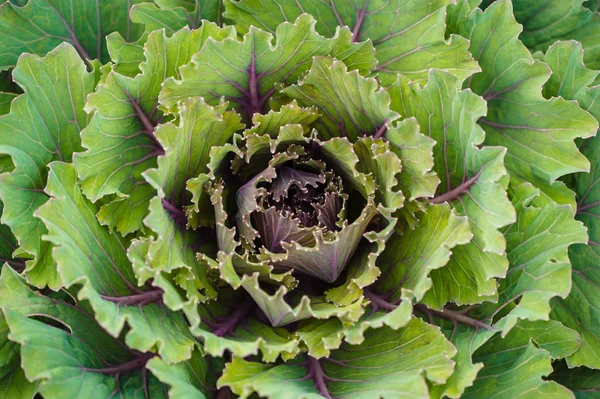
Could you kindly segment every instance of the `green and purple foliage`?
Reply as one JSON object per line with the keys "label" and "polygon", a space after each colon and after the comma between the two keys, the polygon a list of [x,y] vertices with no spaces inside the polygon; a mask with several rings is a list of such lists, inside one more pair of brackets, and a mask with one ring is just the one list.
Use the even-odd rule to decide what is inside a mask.
{"label": "green and purple foliage", "polygon": [[569,0],[153,0],[9,0],[0,7],[0,260],[0,396],[11,399],[199,398],[342,399],[461,398],[600,398],[600,151],[600,138],[595,138],[600,118],[600,18],[597,1]]}

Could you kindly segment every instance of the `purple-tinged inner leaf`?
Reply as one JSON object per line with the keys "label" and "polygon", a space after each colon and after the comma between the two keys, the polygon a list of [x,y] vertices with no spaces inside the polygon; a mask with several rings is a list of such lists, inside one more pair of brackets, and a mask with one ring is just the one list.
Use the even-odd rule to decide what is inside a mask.
{"label": "purple-tinged inner leaf", "polygon": [[253,214],[253,221],[260,235],[263,246],[271,252],[278,253],[283,251],[281,244],[283,242],[297,242],[301,245],[306,246],[310,246],[314,244],[315,240],[313,234],[316,228],[304,227],[301,219],[292,217],[280,211],[274,207],[270,207],[262,212],[257,212]]}
{"label": "purple-tinged inner leaf", "polygon": [[286,197],[289,189],[294,185],[303,193],[308,193],[309,187],[317,188],[319,184],[325,183],[325,176],[321,174],[312,173],[297,169],[291,168],[286,166],[281,168],[278,172],[278,177],[273,182],[271,191],[274,199],[277,202],[281,201],[282,197]]}

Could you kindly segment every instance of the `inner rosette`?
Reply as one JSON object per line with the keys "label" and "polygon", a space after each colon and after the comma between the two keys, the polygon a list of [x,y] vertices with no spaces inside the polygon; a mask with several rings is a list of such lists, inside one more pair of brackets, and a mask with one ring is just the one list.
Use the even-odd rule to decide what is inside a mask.
{"label": "inner rosette", "polygon": [[212,154],[212,175],[206,185],[214,209],[219,253],[217,259],[205,259],[215,269],[219,269],[219,277],[236,289],[244,287],[272,325],[279,326],[309,318],[326,319],[333,316],[352,323],[364,312],[364,297],[361,289],[373,283],[379,274],[375,261],[396,223],[393,211],[398,210],[385,204],[396,195],[394,205],[402,193],[393,189],[382,191],[381,176],[393,176],[397,171],[370,168],[379,164],[380,158],[398,161],[390,164],[399,167],[399,161],[383,141],[370,138],[359,139],[354,143],[339,137],[324,141],[319,140],[316,132],[310,133],[300,125],[289,124],[270,134],[249,130],[234,140],[234,144],[215,149]]}

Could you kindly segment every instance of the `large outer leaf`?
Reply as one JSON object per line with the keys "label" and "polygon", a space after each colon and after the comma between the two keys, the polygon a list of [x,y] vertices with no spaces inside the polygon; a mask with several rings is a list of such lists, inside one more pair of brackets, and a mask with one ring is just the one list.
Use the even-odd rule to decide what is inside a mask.
{"label": "large outer leaf", "polygon": [[[28,379],[39,383],[40,393],[46,398],[52,399],[75,398],[79,397],[104,399],[113,394],[125,398],[146,398],[145,391],[153,398],[165,398],[166,389],[151,374],[145,379],[144,366],[146,361],[152,354],[141,355],[132,350],[119,340],[111,336],[97,323],[89,312],[85,303],[72,303],[66,300],[49,297],[31,289],[22,278],[8,268],[4,268],[0,280],[1,288],[0,301],[10,328],[10,338],[21,345],[22,366]],[[137,358],[139,363],[129,373],[123,372],[119,375],[118,368]]]}
{"label": "large outer leaf", "polygon": [[283,359],[290,359],[296,356],[300,350],[298,338],[285,329],[272,327],[260,321],[250,312],[252,301],[247,297],[242,297],[240,302],[240,296],[233,295],[229,290],[221,289],[219,295],[219,300],[200,305],[200,312],[202,324],[192,329],[192,333],[202,342],[204,351],[211,356],[222,357],[226,351],[233,356],[243,358],[261,353],[260,359],[264,362],[275,362],[280,355]]}
{"label": "large outer leaf", "polygon": [[447,267],[432,272],[433,287],[426,298],[426,303],[440,309],[448,300],[460,304],[481,302],[487,297],[493,297],[496,293],[496,282],[493,278],[505,276],[508,264],[505,254],[506,243],[502,234],[498,229],[515,221],[514,210],[506,194],[507,174],[503,164],[505,149],[497,147],[477,147],[484,141],[485,133],[475,122],[486,113],[485,101],[468,90],[460,91],[462,81],[447,73],[431,70],[427,85],[422,88],[401,78],[391,90],[393,107],[404,116],[416,117],[422,131],[437,142],[434,148],[435,170],[442,181],[434,202],[449,202],[461,214],[468,218],[473,240],[465,246],[456,248]]}
{"label": "large outer leaf", "polygon": [[577,349],[579,345],[577,333],[556,322],[520,322],[504,339],[499,335],[495,336],[475,352],[474,360],[484,365],[472,387],[468,388],[461,397],[468,399],[491,398],[503,399],[540,397],[549,398],[571,398],[572,394],[568,389],[552,381],[546,381],[542,378],[548,375],[552,370],[551,359],[563,358]]}
{"label": "large outer leaf", "polygon": [[[537,191],[527,184],[518,187],[513,196],[513,203],[517,211],[517,222],[504,231],[507,242],[507,253],[510,265],[506,279],[500,283],[498,303],[482,305],[481,310],[487,319],[498,314],[500,319],[494,325],[506,334],[516,323],[519,319],[536,320],[547,320],[550,312],[550,300],[555,297],[567,297],[571,287],[570,277],[571,267],[567,250],[571,245],[586,242],[587,238],[586,230],[582,223],[573,219],[571,206],[552,203],[539,207],[531,202],[537,199]],[[505,307],[511,311],[504,314],[500,311]]]}
{"label": "large outer leaf", "polygon": [[208,172],[209,154],[211,148],[223,145],[228,142],[236,131],[242,128],[239,115],[232,111],[226,111],[227,103],[222,103],[216,108],[211,107],[201,98],[196,97],[179,104],[179,117],[178,124],[170,123],[162,125],[156,132],[157,139],[165,149],[165,155],[158,158],[158,168],[146,171],[144,175],[148,182],[158,191],[158,195],[150,201],[150,212],[143,222],[157,235],[148,244],[144,262],[147,268],[145,279],[167,273],[177,272],[179,285],[186,290],[187,296],[184,301],[198,302],[215,296],[216,292],[208,280],[207,271],[196,258],[196,253],[203,252],[202,244],[213,239],[206,231],[186,229],[187,219],[182,208],[190,201],[186,187],[187,181],[194,177]]}
{"label": "large outer leaf", "polygon": [[[566,174],[589,170],[589,163],[578,151],[573,140],[578,137],[589,137],[595,134],[598,124],[590,115],[580,109],[576,104],[560,98],[545,100],[541,95],[542,84],[549,78],[549,68],[540,61],[535,61],[529,52],[518,39],[521,28],[513,18],[511,1],[501,0],[494,3],[484,12],[478,9],[457,23],[459,33],[470,39],[470,49],[483,70],[467,81],[468,86],[488,102],[488,115],[478,121],[487,132],[485,144],[506,146],[508,150],[504,163],[511,176],[511,182],[515,187],[525,181],[530,182],[540,189],[543,195],[557,202],[574,205],[573,193],[561,182],[555,180]],[[457,7],[465,7],[466,0],[460,0]]]}
{"label": "large outer leaf", "polygon": [[297,85],[293,85],[283,90],[283,94],[298,101],[299,105],[315,107],[322,116],[314,123],[320,137],[324,138],[339,137],[346,137],[353,142],[360,136],[373,136],[380,138],[388,125],[400,116],[390,109],[390,98],[387,92],[379,87],[375,79],[362,77],[356,70],[348,72],[344,62],[335,61],[328,57],[315,57],[309,72]]}
{"label": "large outer leaf", "polygon": [[133,22],[144,24],[147,31],[152,31],[161,29],[165,29],[165,32],[170,35],[187,25],[191,29],[197,29],[201,24],[203,19],[214,22],[222,27],[222,11],[223,7],[222,0],[154,0],[154,3],[146,3],[134,5],[131,10],[131,18]]}
{"label": "large outer leaf", "polygon": [[455,349],[440,333],[438,329],[418,319],[414,319],[398,332],[385,327],[369,331],[364,342],[356,347],[345,343],[339,350],[334,351],[329,358],[318,361],[312,357],[301,363],[296,362],[274,366],[250,362],[236,358],[228,364],[219,382],[219,386],[229,386],[235,393],[246,399],[253,391],[266,398],[307,399],[328,398],[359,399],[398,399],[408,397],[426,398],[428,396],[427,381],[436,384],[443,383],[453,371],[453,362],[449,359],[455,354]]}
{"label": "large outer leaf", "polygon": [[57,268],[64,285],[69,287],[75,284],[81,284],[82,288],[79,292],[79,299],[88,299],[94,311],[96,319],[109,333],[116,337],[121,333],[126,322],[131,328],[127,333],[125,341],[129,347],[144,352],[157,347],[160,355],[167,362],[181,361],[189,358],[195,343],[188,331],[182,315],[173,313],[156,303],[156,299],[139,300],[133,303],[124,302],[128,298],[132,300],[138,296],[150,298],[160,297],[163,292],[150,291],[150,294],[136,287],[132,268],[126,253],[126,242],[100,224],[94,216],[98,208],[83,196],[77,184],[77,176],[71,164],[55,162],[50,165],[50,173],[46,191],[53,197],[36,211],[36,215],[44,222],[48,230],[47,239],[55,245],[52,254],[57,263]]}
{"label": "large outer leaf", "polygon": [[13,73],[15,80],[26,92],[13,101],[10,113],[0,117],[0,153],[11,155],[15,170],[0,176],[0,195],[5,205],[1,221],[9,226],[19,241],[21,251],[36,259],[28,262],[27,273],[29,281],[38,286],[60,287],[61,283],[51,258],[51,245],[40,238],[46,232],[43,224],[33,216],[34,210],[47,201],[48,197],[44,192],[47,176],[47,165],[54,160],[71,161],[73,152],[81,150],[79,134],[89,121],[83,109],[87,95],[94,89],[94,76],[86,71],[85,65],[73,47],[64,43],[43,58],[32,55],[23,55]]}
{"label": "large outer leaf", "polygon": [[[566,250],[573,244],[585,242],[586,236],[584,226],[572,218],[572,210],[569,206],[552,203],[539,207],[534,203],[539,199],[538,192],[530,184],[523,184],[513,194],[513,204],[517,211],[517,222],[504,231],[507,242],[507,254],[510,266],[506,279],[500,281],[498,299],[497,303],[485,303],[472,309],[467,308],[460,315],[472,317],[465,326],[451,325],[445,319],[461,322],[456,316],[446,311],[440,313],[430,312],[447,332],[459,352],[456,358],[458,374],[453,375],[444,389],[447,395],[458,397],[465,388],[471,384],[481,365],[473,364],[472,354],[499,331],[504,336],[512,334],[512,330],[523,323],[530,323],[549,319],[551,299],[555,297],[566,297],[570,289],[570,265]],[[474,324],[475,319],[492,326],[485,329],[479,324]],[[528,354],[536,358],[536,351],[532,348],[533,352]],[[563,356],[570,356],[577,347]],[[539,365],[544,363],[534,362]]]}
{"label": "large outer leaf", "polygon": [[350,69],[357,69],[362,72],[369,72],[375,64],[372,48],[369,43],[351,43],[351,35],[348,29],[339,29],[334,38],[327,39],[319,35],[315,30],[315,20],[309,15],[302,15],[293,23],[285,23],[279,26],[275,34],[277,40],[273,44],[273,35],[253,27],[241,40],[227,39],[222,42],[209,40],[198,54],[194,56],[191,63],[181,68],[181,78],[177,80],[171,78],[166,80],[159,100],[167,109],[173,109],[178,101],[193,96],[202,96],[210,105],[215,105],[224,97],[234,108],[244,110],[250,120],[255,113],[264,113],[267,109],[268,101],[277,91],[280,85],[288,85],[297,81],[300,76],[310,68],[314,56],[331,55],[345,62]]}
{"label": "large outer leaf", "polygon": [[582,43],[585,50],[585,62],[591,69],[600,69],[600,47],[597,43],[600,39],[600,15],[587,9],[582,4],[583,0],[546,0],[533,2],[526,0],[512,0],[514,8],[514,14],[517,21],[523,25],[523,31],[520,38],[531,51],[545,51],[554,43],[560,40],[576,40]]}
{"label": "large outer leaf", "polygon": [[382,271],[382,275],[377,283],[377,291],[390,295],[393,300],[401,299],[401,289],[410,290],[416,299],[420,301],[433,283],[429,276],[432,270],[438,269],[446,265],[451,255],[451,249],[461,244],[466,244],[473,235],[469,232],[467,218],[456,214],[448,204],[431,205],[425,214],[421,215],[419,223],[414,230],[408,230],[402,233],[397,231],[386,243],[386,249],[378,259],[378,265]]}
{"label": "large outer leaf", "polygon": [[[215,378],[211,373],[215,372],[210,367],[209,360],[203,357],[199,350],[196,349],[189,360],[172,365],[168,364],[158,357],[151,359],[147,364],[147,368],[155,375],[157,379],[172,387],[168,392],[168,399],[205,399],[205,393],[210,398],[209,390],[207,386],[206,380]],[[214,386],[214,381],[210,381],[213,383],[209,387]]]}
{"label": "large outer leaf", "polygon": [[5,70],[15,65],[19,56],[26,52],[40,55],[44,55],[62,42],[69,42],[76,48],[79,55],[85,59],[98,59],[104,62],[108,61],[108,54],[104,40],[105,33],[117,31],[126,37],[127,41],[134,40],[141,34],[143,27],[131,23],[128,16],[130,7],[141,0],[102,2],[94,0],[29,0],[23,7],[17,6],[8,1],[3,3],[0,10],[0,70]]}
{"label": "large outer leaf", "polygon": [[[21,368],[20,355],[20,345],[9,340],[8,336],[10,332],[9,327],[3,314],[0,314],[0,395],[5,398],[33,399],[37,392],[37,382],[32,383],[26,379],[23,369]],[[2,288],[3,292],[6,288],[4,285]]]}
{"label": "large outer leaf", "polygon": [[[582,153],[592,161],[592,168],[590,174],[577,174],[574,186],[577,196],[577,218],[587,226],[590,237],[589,244],[572,246],[570,256],[573,266],[571,294],[565,299],[554,299],[551,317],[580,332],[582,342],[582,348],[566,360],[570,367],[581,366],[600,368],[600,313],[596,305],[600,300],[599,292],[600,278],[599,244],[600,240],[600,187],[598,183],[600,176],[600,139],[596,137],[585,142],[582,146]],[[544,58],[554,73],[544,88],[544,94],[548,96],[561,96],[568,100],[573,99],[600,120],[600,106],[596,100],[600,95],[600,88],[590,86],[599,72],[588,70],[583,63],[583,50],[580,44],[573,42],[559,42],[550,47]]]}
{"label": "large outer leaf", "polygon": [[461,36],[452,36],[449,41],[444,41],[444,33],[446,6],[452,4],[452,0],[424,0],[420,1],[402,0],[381,1],[361,0],[356,1],[336,0],[326,2],[319,0],[288,1],[283,4],[275,0],[262,1],[256,0],[227,0],[225,17],[233,20],[239,30],[246,33],[252,25],[273,33],[280,22],[291,21],[303,13],[313,14],[317,20],[317,32],[332,37],[337,26],[349,26],[352,31],[353,41],[362,41],[370,39],[374,45],[379,65],[375,68],[384,82],[393,82],[396,78],[396,74],[400,73],[414,80],[425,81],[429,69],[436,68],[443,69],[465,78],[478,69],[467,50],[468,44]]}
{"label": "large outer leaf", "polygon": [[597,399],[600,395],[600,371],[583,367],[570,369],[565,363],[554,363],[554,371],[549,377],[549,379],[556,381],[570,389],[577,399]]}
{"label": "large outer leaf", "polygon": [[89,150],[75,156],[75,163],[85,195],[95,202],[104,196],[114,194],[117,198],[112,202],[102,207],[98,216],[101,222],[115,228],[124,235],[142,227],[142,221],[148,210],[148,202],[154,194],[154,190],[146,184],[141,175],[145,170],[156,166],[156,159],[163,151],[154,134],[155,127],[164,117],[157,107],[158,95],[165,77],[178,76],[178,68],[188,62],[210,36],[216,41],[235,34],[231,28],[222,29],[213,24],[205,23],[201,28],[193,31],[183,29],[168,39],[163,32],[150,33],[144,48],[145,61],[140,65],[141,73],[132,78],[112,70],[106,79],[88,99],[86,109],[93,116],[88,127],[82,131],[82,145]]}

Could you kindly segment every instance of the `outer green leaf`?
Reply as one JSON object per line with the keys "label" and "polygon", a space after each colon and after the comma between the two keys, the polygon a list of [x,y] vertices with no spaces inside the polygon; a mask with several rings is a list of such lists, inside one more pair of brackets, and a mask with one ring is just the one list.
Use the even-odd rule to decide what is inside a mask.
{"label": "outer green leaf", "polygon": [[525,0],[513,0],[514,14],[517,21],[523,25],[523,31],[520,38],[531,51],[545,51],[554,43],[560,40],[576,40],[582,43],[585,50],[585,62],[591,69],[600,69],[600,48],[597,43],[600,38],[600,15],[585,8],[582,4],[583,0],[546,0],[538,2],[532,2]]}
{"label": "outer green leaf", "polygon": [[[587,226],[590,237],[589,245],[576,245],[571,248],[570,257],[573,264],[572,287],[569,297],[563,300],[558,298],[553,301],[553,309],[551,317],[576,330],[581,334],[582,346],[578,352],[567,358],[567,362],[570,367],[581,366],[600,368],[600,314],[594,305],[599,302],[598,287],[600,285],[597,242],[600,242],[600,227],[598,209],[600,194],[597,183],[600,173],[600,139],[594,138],[584,143],[581,148],[584,155],[592,161],[592,169],[590,174],[577,174],[574,187],[577,194],[577,218]],[[573,99],[600,120],[600,107],[596,100],[600,95],[600,89],[596,86],[591,86],[599,72],[587,69],[584,65],[583,50],[580,44],[575,42],[559,42],[550,47],[544,58],[554,73],[544,87],[544,95],[549,96],[561,96],[568,100]]]}
{"label": "outer green leaf", "polygon": [[164,361],[171,362],[184,360],[190,357],[194,343],[181,314],[171,313],[154,302],[160,299],[163,291],[145,291],[136,287],[132,268],[126,253],[126,243],[99,223],[95,217],[97,207],[83,196],[77,184],[77,176],[71,164],[59,163],[51,163],[50,174],[46,190],[53,198],[36,211],[36,215],[43,220],[49,232],[45,238],[54,244],[53,254],[61,278],[66,288],[76,284],[82,284],[78,297],[89,301],[94,310],[96,319],[112,336],[119,336],[126,322],[131,327],[126,336],[126,345],[143,352],[156,348]]}
{"label": "outer green leaf", "polygon": [[[250,306],[241,305],[229,302],[235,296],[225,290],[221,290],[218,302],[216,301],[201,305],[200,313],[202,321],[201,325],[192,329],[192,333],[202,342],[204,351],[212,356],[223,357],[226,351],[237,357],[243,358],[261,353],[262,362],[275,362],[280,355],[284,359],[292,359],[299,351],[299,340],[288,331],[281,328],[274,328],[257,320],[255,316],[249,313]],[[251,304],[250,298],[243,298],[247,305]]]}
{"label": "outer green leaf", "polygon": [[568,389],[556,383],[542,379],[552,371],[550,360],[566,356],[576,350],[579,344],[577,333],[556,322],[521,322],[503,339],[498,334],[475,352],[474,361],[481,361],[484,365],[473,385],[466,390],[462,398],[529,398],[534,397],[571,398],[572,394]]}
{"label": "outer green leaf", "polygon": [[[44,192],[47,176],[47,165],[54,160],[71,161],[73,152],[81,150],[79,134],[89,121],[83,109],[86,97],[94,88],[94,76],[86,71],[85,65],[73,47],[65,43],[42,58],[32,55],[23,55],[13,73],[15,81],[27,92],[13,101],[10,113],[0,118],[0,152],[11,156],[15,168],[13,172],[0,175],[0,195],[5,205],[1,221],[9,226],[19,241],[21,251],[27,258],[36,257],[28,263],[27,274],[29,281],[38,286],[48,285],[55,289],[62,286],[51,257],[51,245],[40,238],[46,232],[43,225],[32,213],[49,198]],[[3,9],[11,6],[4,4]]]}
{"label": "outer green leaf", "polygon": [[208,360],[196,349],[189,360],[173,365],[169,365],[161,359],[157,357],[150,360],[147,365],[148,369],[155,375],[157,379],[171,387],[168,394],[168,398],[173,399],[186,399],[190,398],[199,399],[205,399],[206,383],[206,379],[212,379],[210,375],[211,371],[208,364]]}
{"label": "outer green leaf", "polygon": [[554,372],[548,377],[551,379],[565,386],[571,390],[577,399],[596,399],[600,397],[600,373],[598,370],[594,370],[583,367],[569,369],[566,364],[561,362],[561,363],[554,363]]}
{"label": "outer green leaf", "polygon": [[37,383],[33,383],[26,379],[25,373],[21,367],[17,364],[14,370],[14,374],[6,377],[0,381],[0,394],[5,398],[32,399],[35,397],[38,392]]}
{"label": "outer green leaf", "polygon": [[264,113],[268,108],[268,101],[278,90],[280,85],[288,85],[297,81],[300,76],[310,68],[314,56],[331,55],[345,62],[350,69],[357,69],[363,73],[371,70],[375,63],[371,45],[367,43],[351,43],[351,35],[348,29],[340,29],[333,38],[327,39],[319,35],[315,29],[315,20],[309,15],[302,15],[293,23],[284,23],[277,28],[275,44],[271,34],[255,28],[245,34],[242,41],[227,39],[222,42],[209,40],[199,53],[194,56],[191,63],[181,68],[181,79],[166,79],[160,98],[161,103],[168,109],[173,109],[178,101],[193,96],[202,96],[210,105],[216,105],[223,97],[230,102],[233,108],[244,110],[250,120],[255,113]]}
{"label": "outer green leaf", "polygon": [[362,136],[373,136],[377,139],[381,137],[389,124],[399,117],[397,113],[390,110],[390,98],[387,92],[380,88],[375,79],[362,77],[357,70],[349,72],[343,62],[335,61],[328,57],[315,57],[309,72],[297,85],[293,85],[283,90],[283,94],[298,101],[299,105],[315,107],[322,116],[315,124],[320,137],[327,138],[342,136],[353,142]]}
{"label": "outer green leaf", "polygon": [[317,31],[329,37],[333,36],[337,26],[348,26],[352,31],[353,41],[371,40],[376,50],[376,55],[379,65],[375,68],[383,82],[394,82],[398,73],[417,81],[426,80],[428,69],[435,68],[446,70],[464,78],[478,70],[477,66],[467,52],[468,44],[462,37],[454,36],[445,42],[444,33],[446,7],[452,0],[426,0],[420,1],[402,0],[380,1],[361,0],[355,1],[335,0],[327,2],[316,0],[291,1],[282,3],[275,0],[262,1],[256,0],[227,0],[225,17],[233,20],[240,31],[247,32],[252,25],[273,33],[280,22],[293,20],[303,13],[308,13],[317,17]]}
{"label": "outer green leaf", "polygon": [[402,163],[402,171],[399,177],[399,185],[409,201],[424,197],[433,197],[440,181],[436,174],[432,170],[434,164],[433,155],[433,148],[436,144],[434,140],[427,136],[419,132],[419,125],[415,118],[407,118],[398,123],[394,126],[389,126],[385,134],[386,138],[390,144],[390,149],[398,155]]}
{"label": "outer green leaf", "polygon": [[470,91],[460,91],[462,81],[448,73],[431,70],[427,85],[422,88],[401,78],[391,90],[393,107],[403,115],[417,118],[422,131],[437,142],[434,148],[435,169],[442,182],[432,203],[448,202],[462,215],[468,218],[473,239],[467,246],[456,248],[447,267],[431,272],[434,284],[425,301],[432,307],[442,308],[448,300],[459,304],[477,303],[496,294],[495,278],[504,276],[509,265],[504,252],[506,245],[503,235],[498,229],[515,221],[515,213],[506,193],[506,171],[503,164],[505,149],[496,147],[477,147],[484,141],[485,133],[475,122],[486,113],[485,101]]}
{"label": "outer green leaf", "polygon": [[600,2],[597,1],[599,0],[586,0],[583,2],[583,6],[593,11],[597,12],[600,8]]}
{"label": "outer green leaf", "polygon": [[[17,258],[13,255],[17,249],[18,245],[17,241],[10,228],[4,224],[0,224],[0,263],[8,262],[9,265],[17,270],[22,271],[25,267],[25,260]],[[0,201],[0,215],[1,217],[4,206]]]}
{"label": "outer green leaf", "polygon": [[553,301],[552,318],[560,321],[567,326],[577,330],[582,335],[582,349],[566,359],[569,367],[584,366],[594,368],[600,368],[600,312],[597,306],[600,297],[598,289],[600,285],[600,266],[598,261],[600,236],[599,210],[600,192],[598,188],[598,180],[600,173],[600,138],[592,138],[582,150],[584,154],[594,161],[592,172],[588,174],[578,174],[575,187],[578,201],[577,219],[583,222],[588,228],[590,237],[588,245],[576,245],[572,247],[569,253],[573,266],[571,294],[565,299],[557,299]]}
{"label": "outer green leaf", "polygon": [[169,35],[171,35],[180,29],[187,26],[191,29],[196,29],[202,24],[202,20],[206,20],[214,22],[222,27],[222,13],[223,5],[221,0],[154,0],[154,3],[146,3],[134,5],[131,10],[131,18],[133,22],[144,24],[147,31],[152,31],[162,29]]}
{"label": "outer green leaf", "polygon": [[156,165],[156,158],[164,151],[156,139],[154,129],[164,116],[157,109],[158,95],[165,77],[178,75],[178,68],[188,62],[194,53],[198,51],[209,37],[219,40],[234,34],[233,29],[222,29],[213,24],[205,23],[201,28],[193,31],[183,29],[168,39],[163,32],[150,33],[144,48],[145,61],[140,65],[141,73],[132,78],[111,70],[104,83],[89,98],[85,109],[94,115],[88,127],[82,131],[82,145],[89,150],[75,156],[75,164],[82,183],[83,192],[94,202],[106,195],[116,195],[117,199],[102,207],[98,216],[101,222],[115,228],[124,235],[142,227],[142,220],[148,210],[148,202],[155,191],[145,183],[141,173]]}
{"label": "outer green leaf", "polygon": [[96,1],[88,0],[31,0],[22,6],[17,6],[8,1],[3,3],[0,12],[0,70],[5,70],[15,65],[19,56],[26,52],[40,55],[44,55],[55,47],[64,42],[71,43],[81,57],[88,60],[98,59],[104,62],[108,61],[108,54],[104,41],[105,33],[117,31],[126,37],[127,41],[135,40],[142,32],[142,27],[131,23],[128,15],[130,7],[141,0],[136,0],[124,2],[112,2],[100,5]]}
{"label": "outer green leaf", "polygon": [[[141,354],[130,349],[122,342],[108,334],[94,319],[88,308],[87,303],[74,303],[70,297],[59,298],[57,294],[46,296],[31,289],[21,277],[8,268],[4,268],[0,282],[2,287],[0,301],[10,329],[10,339],[21,344],[22,366],[28,379],[39,384],[40,393],[46,398],[54,398],[58,399],[82,397],[104,399],[113,394],[117,394],[124,398],[145,398],[144,391],[147,390],[151,397],[164,398],[164,387],[151,375],[147,377],[147,384],[142,374],[146,362],[153,354]],[[138,364],[130,373],[116,374],[131,362],[137,360]]]}
{"label": "outer green leaf", "polygon": [[241,129],[240,117],[234,112],[226,111],[227,103],[222,103],[216,108],[211,107],[201,98],[191,98],[179,105],[180,116],[178,125],[170,123],[161,126],[156,132],[156,136],[165,149],[165,155],[158,158],[158,169],[151,169],[144,173],[146,180],[158,191],[158,195],[150,202],[150,214],[143,222],[158,235],[149,245],[146,263],[155,273],[170,272],[181,268],[181,278],[187,281],[189,295],[202,301],[205,296],[214,297],[215,292],[207,278],[205,268],[196,260],[196,252],[205,253],[199,249],[203,242],[209,241],[213,238],[205,232],[186,229],[187,220],[183,208],[189,201],[186,185],[189,179],[208,172],[209,154],[211,148],[226,144],[236,131]]}
{"label": "outer green leaf", "polygon": [[461,398],[466,388],[472,386],[479,372],[485,365],[479,361],[474,363],[473,356],[474,352],[489,340],[497,332],[485,329],[474,329],[470,326],[464,325],[453,324],[447,321],[435,321],[440,324],[445,335],[450,340],[457,350],[457,354],[453,359],[455,363],[455,368],[454,372],[444,384],[431,387],[431,398],[438,398],[446,397],[455,398]]}
{"label": "outer green leaf", "polygon": [[[20,349],[19,345],[9,340],[8,337],[10,331],[7,323],[4,314],[0,314],[0,394],[5,398],[32,399],[37,392],[37,383],[29,382],[26,378],[20,364]],[[3,291],[6,288],[2,287]]]}
{"label": "outer green leaf", "polygon": [[567,174],[588,170],[589,162],[578,152],[573,140],[578,137],[589,137],[594,135],[598,126],[597,122],[575,104],[559,98],[546,101],[541,95],[541,87],[550,75],[546,65],[534,59],[518,39],[521,28],[514,19],[510,0],[501,0],[494,3],[484,12],[476,10],[465,20],[458,22],[459,33],[470,39],[470,52],[474,54],[482,69],[482,73],[474,75],[467,83],[472,90],[483,97],[488,103],[487,117],[478,120],[487,132],[485,144],[506,146],[508,150],[504,164],[511,175],[511,182],[515,187],[525,181],[533,183],[548,198],[561,203],[574,204],[573,194],[557,178]]}
{"label": "outer green leaf", "polygon": [[345,344],[338,350],[333,352],[330,358],[321,361],[308,357],[304,363],[292,362],[276,366],[271,366],[250,362],[236,358],[227,365],[223,375],[218,382],[220,386],[229,386],[235,393],[246,399],[253,391],[265,398],[305,399],[322,398],[333,398],[390,399],[410,397],[426,398],[428,394],[426,382],[443,383],[453,371],[453,363],[449,358],[454,355],[455,349],[440,333],[438,329],[414,318],[407,326],[397,331],[386,328],[368,331],[365,342],[357,346]]}
{"label": "outer green leaf", "polygon": [[497,304],[487,304],[482,306],[483,313],[488,317],[495,315],[505,307],[510,310],[506,316],[499,312],[500,319],[494,326],[503,331],[504,336],[520,319],[534,320],[547,320],[550,312],[550,300],[555,297],[565,298],[569,293],[571,286],[570,276],[571,266],[567,253],[568,248],[574,244],[587,242],[586,230],[582,223],[573,219],[571,206],[552,203],[539,208],[531,204],[537,193],[530,185],[521,185],[513,195],[513,202],[517,211],[517,221],[504,232],[507,242],[507,252],[510,266],[506,279],[501,282],[499,290],[499,299]]}
{"label": "outer green leaf", "polygon": [[377,291],[391,295],[393,301],[401,298],[401,288],[412,291],[412,295],[419,301],[431,287],[432,282],[429,276],[432,270],[441,268],[447,264],[451,254],[451,249],[458,245],[467,243],[472,236],[468,228],[468,222],[466,218],[458,215],[446,204],[430,206],[425,214],[421,215],[419,223],[415,229],[396,233],[386,242],[386,249],[378,259],[378,265],[382,271],[382,276],[377,283]]}

